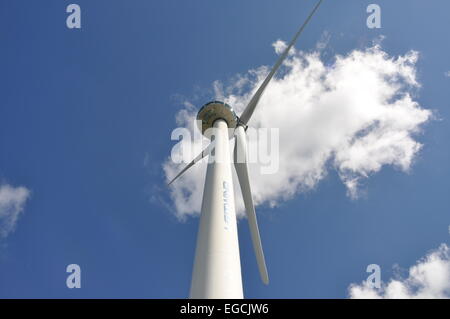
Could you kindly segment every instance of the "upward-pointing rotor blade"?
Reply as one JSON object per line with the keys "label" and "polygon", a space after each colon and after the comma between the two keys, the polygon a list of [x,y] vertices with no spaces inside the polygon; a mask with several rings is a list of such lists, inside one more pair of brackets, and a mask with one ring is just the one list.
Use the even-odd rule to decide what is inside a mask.
{"label": "upward-pointing rotor blade", "polygon": [[243,197],[253,245],[261,278],[263,282],[267,285],[269,281],[266,265],[260,237],[255,210],[252,197],[247,164],[247,145],[245,132],[243,126],[238,126],[235,131],[235,136],[234,163],[241,189]]}
{"label": "upward-pointing rotor blade", "polygon": [[171,180],[168,184],[168,186],[170,185],[179,177],[191,167],[196,163],[202,159],[207,155],[208,155],[211,147],[211,144],[209,144],[206,148],[191,161],[188,165]]}
{"label": "upward-pointing rotor blade", "polygon": [[283,62],[287,56],[290,50],[314,14],[322,2],[324,0],[320,0],[316,5],[310,14],[289,44],[288,46],[277,61],[266,78],[251,99],[249,103],[244,110],[240,118],[240,122],[247,125],[266,87],[275,73]]}

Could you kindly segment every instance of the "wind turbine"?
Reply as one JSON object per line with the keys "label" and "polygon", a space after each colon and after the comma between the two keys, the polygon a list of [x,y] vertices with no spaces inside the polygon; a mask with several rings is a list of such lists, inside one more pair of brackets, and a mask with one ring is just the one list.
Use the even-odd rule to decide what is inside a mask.
{"label": "wind turbine", "polygon": [[263,93],[271,79],[285,59],[298,38],[320,5],[323,0],[319,0],[305,21],[273,67],[244,110],[239,118],[230,106],[224,102],[214,101],[207,103],[198,111],[197,118],[200,129],[205,136],[211,139],[211,143],[178,174],[170,181],[169,185],[191,167],[207,155],[211,155],[208,163],[202,202],[201,213],[190,292],[190,298],[199,299],[209,298],[218,299],[238,299],[243,298],[243,293],[238,239],[229,144],[229,139],[235,137],[234,158],[234,165],[242,192],[247,217],[254,249],[261,278],[264,283],[268,285],[269,280],[256,217],[249,178],[247,163],[247,138],[246,133],[247,125]]}

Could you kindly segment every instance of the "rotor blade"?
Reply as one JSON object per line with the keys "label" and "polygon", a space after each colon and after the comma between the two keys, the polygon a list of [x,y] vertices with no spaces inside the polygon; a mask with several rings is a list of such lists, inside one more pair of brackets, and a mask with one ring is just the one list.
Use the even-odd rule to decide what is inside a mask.
{"label": "rotor blade", "polygon": [[196,163],[202,159],[207,155],[209,154],[209,151],[211,147],[211,144],[209,144],[206,148],[191,161],[188,165],[171,180],[168,184],[168,186],[170,185],[179,177],[191,167]]}
{"label": "rotor blade", "polygon": [[316,5],[310,14],[289,44],[275,64],[270,72],[256,92],[251,99],[249,103],[244,110],[240,117],[240,122],[247,125],[266,87],[272,78],[275,73],[283,62],[287,56],[290,50],[314,14],[322,2],[324,0],[320,0]]}
{"label": "rotor blade", "polygon": [[241,189],[243,197],[253,245],[261,278],[263,282],[267,285],[269,281],[266,265],[260,237],[255,210],[253,202],[248,172],[247,161],[247,145],[245,132],[243,126],[238,126],[235,131],[235,136],[234,163]]}

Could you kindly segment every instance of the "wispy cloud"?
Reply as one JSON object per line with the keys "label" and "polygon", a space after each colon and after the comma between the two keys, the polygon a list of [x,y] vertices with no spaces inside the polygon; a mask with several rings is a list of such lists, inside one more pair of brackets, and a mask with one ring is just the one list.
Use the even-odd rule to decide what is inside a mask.
{"label": "wispy cloud", "polygon": [[418,261],[414,266],[410,267],[408,277],[403,279],[392,279],[387,283],[382,285],[380,289],[372,288],[365,282],[359,284],[352,284],[349,288],[349,294],[350,298],[361,299],[371,299],[378,298],[393,299],[434,298],[450,298],[450,248],[443,243],[438,249],[431,252],[425,257]]}
{"label": "wispy cloud", "polygon": [[328,31],[324,31],[321,35],[321,36],[319,40],[316,44],[316,50],[320,51],[325,49],[328,45],[331,39],[331,33]]}
{"label": "wispy cloud", "polygon": [[14,187],[8,184],[0,185],[0,239],[5,238],[12,232],[14,231],[19,218],[24,209],[26,202],[30,195],[30,191],[24,187]]}
{"label": "wispy cloud", "polygon": [[[309,53],[293,50],[286,62],[284,68],[268,87],[250,123],[254,127],[279,128],[280,137],[279,154],[280,165],[278,173],[271,175],[261,175],[258,164],[250,165],[253,193],[256,204],[266,203],[273,205],[293,197],[298,193],[314,189],[331,169],[336,169],[351,198],[357,198],[360,193],[361,182],[388,165],[408,172],[422,145],[414,138],[421,131],[422,125],[432,117],[432,112],[421,107],[413,97],[420,86],[416,79],[416,64],[419,54],[413,50],[401,56],[391,56],[376,45],[365,50],[355,50],[344,56],[337,55],[332,63],[322,61],[319,51]],[[178,217],[198,214],[201,204],[206,161],[202,161],[171,186],[171,194]],[[237,77],[228,86],[216,81],[214,87],[216,98],[224,98],[240,114],[248,101],[268,72],[268,67],[262,66]],[[177,123],[192,130],[196,129],[194,121],[197,109],[187,106],[176,115]],[[167,179],[173,177],[183,166],[168,159],[163,166]],[[238,211],[242,212],[243,207],[240,192],[235,184]],[[278,40],[273,46],[278,54],[286,44]],[[196,146],[201,150],[201,141],[196,141]],[[184,158],[188,163],[192,158]]]}
{"label": "wispy cloud", "polygon": [[450,71],[448,71],[444,73],[446,77],[450,77]]}

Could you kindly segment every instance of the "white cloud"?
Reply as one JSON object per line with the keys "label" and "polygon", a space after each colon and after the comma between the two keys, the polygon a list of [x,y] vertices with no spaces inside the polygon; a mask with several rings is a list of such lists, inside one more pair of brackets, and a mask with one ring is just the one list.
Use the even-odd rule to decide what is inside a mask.
{"label": "white cloud", "polygon": [[19,217],[22,212],[23,212],[25,204],[30,195],[30,191],[24,187],[14,187],[7,184],[2,184],[4,185],[0,185],[0,238],[6,238],[10,233],[14,231]]}
{"label": "white cloud", "polygon": [[434,298],[450,298],[450,248],[443,243],[438,249],[431,252],[409,269],[409,276],[404,279],[392,279],[386,284],[382,284],[381,288],[379,289],[369,287],[366,282],[359,284],[352,284],[349,288],[349,294],[350,298],[361,299],[371,299],[378,298],[393,299]]}
{"label": "white cloud", "polygon": [[450,77],[450,71],[446,71],[448,72],[445,72],[445,76],[447,77]]}
{"label": "white cloud", "polygon": [[[293,50],[281,71],[270,83],[249,125],[253,127],[280,128],[279,163],[279,171],[273,175],[261,175],[258,164],[250,165],[250,172],[255,203],[273,205],[293,197],[298,193],[314,189],[331,169],[335,169],[346,186],[350,197],[356,198],[360,192],[361,182],[385,166],[389,165],[408,172],[422,145],[413,138],[421,129],[422,125],[431,118],[432,112],[421,107],[414,99],[414,93],[420,85],[417,81],[415,64],[419,53],[412,51],[397,57],[390,56],[378,45],[364,50],[355,50],[344,56],[337,55],[333,61],[325,63],[318,52],[307,53]],[[199,214],[206,165],[204,161],[192,168],[181,178],[171,185],[171,194],[178,217]],[[268,68],[263,66],[234,78],[228,86],[216,80],[214,87],[216,98],[225,100],[240,114],[248,101],[268,72]],[[194,122],[197,109],[189,104],[176,115],[177,124],[196,130]],[[167,179],[173,177],[184,165],[174,164],[169,158],[163,166]],[[235,185],[238,212],[242,212],[242,202],[238,186]],[[286,45],[278,40],[273,46],[278,53]],[[195,143],[198,152],[201,148],[201,138]],[[188,162],[193,158],[193,154],[184,158]]]}
{"label": "white cloud", "polygon": [[[287,47],[287,45],[284,41],[280,40],[276,40],[272,45],[276,53],[276,54],[280,54],[284,52],[284,51]],[[288,53],[294,52],[290,50],[290,52]]]}

